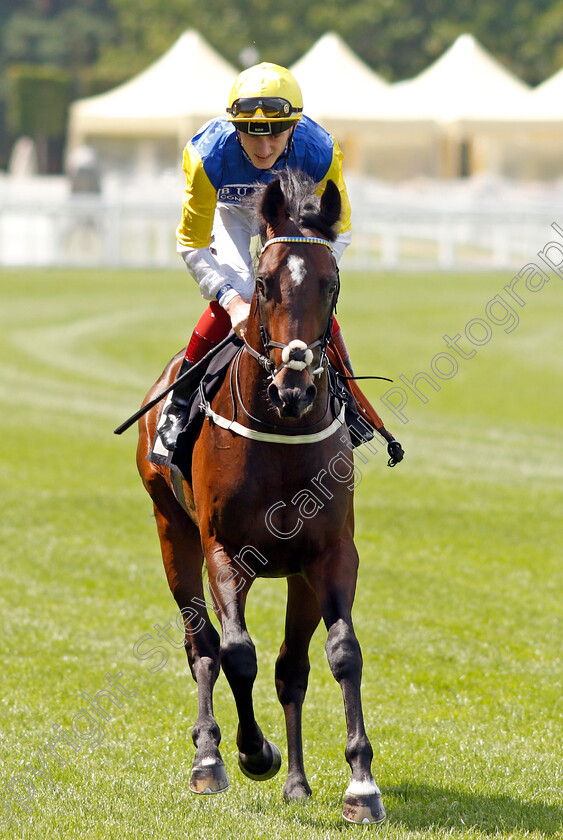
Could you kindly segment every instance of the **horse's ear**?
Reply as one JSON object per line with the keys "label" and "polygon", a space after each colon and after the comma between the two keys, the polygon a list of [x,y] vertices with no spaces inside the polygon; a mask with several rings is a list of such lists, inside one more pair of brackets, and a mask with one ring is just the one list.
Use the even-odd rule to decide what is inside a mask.
{"label": "horse's ear", "polygon": [[341,214],[342,204],[340,193],[334,181],[328,179],[326,187],[321,197],[320,206],[320,211],[323,218],[330,228],[339,220]]}
{"label": "horse's ear", "polygon": [[274,228],[280,224],[288,216],[284,196],[279,179],[276,179],[269,184],[265,190],[262,198],[260,210],[262,217],[268,225]]}

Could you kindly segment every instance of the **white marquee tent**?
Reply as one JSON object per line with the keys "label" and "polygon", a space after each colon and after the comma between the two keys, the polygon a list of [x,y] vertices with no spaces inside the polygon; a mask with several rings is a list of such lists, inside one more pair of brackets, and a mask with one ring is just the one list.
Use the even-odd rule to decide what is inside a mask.
{"label": "white marquee tent", "polygon": [[[529,94],[526,105],[507,122],[505,128],[505,166],[500,168],[519,178],[542,180],[560,179],[563,175],[563,68],[554,75],[542,83]],[[501,127],[499,122],[498,131]]]}
{"label": "white marquee tent", "polygon": [[471,34],[462,34],[438,59],[413,79],[393,84],[390,97],[388,119],[399,119],[406,115],[424,117],[433,121],[439,130],[439,142],[436,149],[437,163],[435,175],[448,177],[497,171],[504,165],[504,151],[510,135],[506,130],[508,123],[514,116],[525,112],[529,101],[530,88],[503,66],[481,46]]}
{"label": "white marquee tent", "polygon": [[370,119],[376,111],[378,102],[384,95],[390,84],[371,69],[359,57],[355,55],[337,34],[329,32],[320,38],[305,55],[289,68],[299,83],[303,92],[305,111],[316,120],[324,121],[328,119],[337,121]]}
{"label": "white marquee tent", "polygon": [[534,89],[532,93],[532,113],[534,118],[541,116],[546,119],[563,119],[563,67],[561,69]]}
{"label": "white marquee tent", "polygon": [[[344,151],[346,169],[391,180],[402,180],[420,175],[431,177],[455,177],[468,174],[493,173],[509,176],[550,178],[563,176],[563,70],[533,91],[495,59],[469,34],[461,35],[443,55],[413,79],[389,84],[354,54],[338,35],[329,32],[319,39],[304,56],[290,68],[303,88],[305,111],[335,135]],[[197,32],[189,30],[160,58],[131,80],[104,94],[77,101],[71,105],[67,148],[70,156],[75,149],[88,144],[97,151],[103,172],[150,175],[177,167],[184,144],[207,119],[224,112],[226,95],[238,71],[215,52]]]}
{"label": "white marquee tent", "polygon": [[431,120],[408,115],[389,121],[386,117],[389,107],[390,84],[360,59],[337,34],[330,32],[320,38],[303,57],[290,67],[303,91],[305,112],[317,120],[336,137],[345,155],[345,164],[348,171],[367,172],[385,177],[405,177],[414,173],[413,164],[420,165],[423,158],[428,166],[432,166],[436,139],[436,128]]}
{"label": "white marquee tent", "polygon": [[140,171],[151,174],[168,166],[176,166],[181,149],[202,124],[225,109],[225,99],[238,71],[213,50],[197,31],[188,30],[181,35],[168,51],[146,69],[125,83],[103,94],[76,101],[71,105],[68,135],[68,153],[83,145],[91,145],[98,151],[103,168]]}
{"label": "white marquee tent", "polygon": [[398,116],[402,114],[426,116],[440,122],[453,122],[474,119],[498,119],[505,115],[511,115],[524,106],[529,87],[503,66],[482,47],[472,35],[464,34],[459,36],[449,49],[432,64],[413,79],[393,84],[390,115]]}

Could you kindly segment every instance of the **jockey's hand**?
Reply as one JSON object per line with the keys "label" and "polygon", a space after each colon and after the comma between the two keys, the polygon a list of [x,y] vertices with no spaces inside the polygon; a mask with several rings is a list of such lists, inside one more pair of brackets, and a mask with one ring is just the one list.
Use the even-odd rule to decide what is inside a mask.
{"label": "jockey's hand", "polygon": [[250,304],[245,302],[240,295],[236,295],[224,307],[231,320],[232,327],[237,336],[243,337],[246,327],[250,310]]}

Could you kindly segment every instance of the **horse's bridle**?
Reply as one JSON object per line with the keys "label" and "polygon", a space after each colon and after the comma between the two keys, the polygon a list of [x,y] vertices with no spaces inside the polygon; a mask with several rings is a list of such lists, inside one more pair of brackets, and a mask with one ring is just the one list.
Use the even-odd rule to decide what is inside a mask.
{"label": "horse's bridle", "polygon": [[[274,362],[267,356],[260,353],[250,346],[243,335],[244,346],[247,352],[268,372],[271,380],[286,367],[296,370],[302,370],[309,366],[313,359],[313,348],[321,347],[319,366],[312,372],[313,376],[321,375],[329,363],[326,354],[328,343],[332,333],[333,320],[340,288],[340,281],[338,268],[336,265],[337,286],[333,294],[330,312],[326,327],[322,335],[309,345],[298,339],[294,339],[287,344],[275,341],[269,336],[263,323],[259,297],[257,303],[261,341],[266,352],[272,348],[282,348],[282,364],[276,367]],[[301,236],[278,236],[266,241],[261,251],[260,258],[269,245],[280,243],[321,244],[333,251],[331,243],[327,240],[322,238]]]}

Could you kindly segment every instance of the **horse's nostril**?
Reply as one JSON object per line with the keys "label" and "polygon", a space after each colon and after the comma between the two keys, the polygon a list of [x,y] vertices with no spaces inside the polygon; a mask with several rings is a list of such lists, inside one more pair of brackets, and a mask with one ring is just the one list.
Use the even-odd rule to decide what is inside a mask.
{"label": "horse's nostril", "polygon": [[272,382],[268,387],[268,395],[271,401],[277,408],[281,408],[282,404],[282,400],[280,396],[279,390],[276,384]]}
{"label": "horse's nostril", "polygon": [[306,392],[306,399],[308,403],[309,404],[310,404],[314,401],[316,394],[317,390],[316,385],[312,384],[307,387],[305,394]]}
{"label": "horse's nostril", "polygon": [[278,410],[281,416],[288,417],[301,417],[311,406],[316,396],[317,390],[316,386],[313,384],[308,385],[305,389],[298,387],[280,387],[272,382],[268,387],[268,395],[273,404]]}

